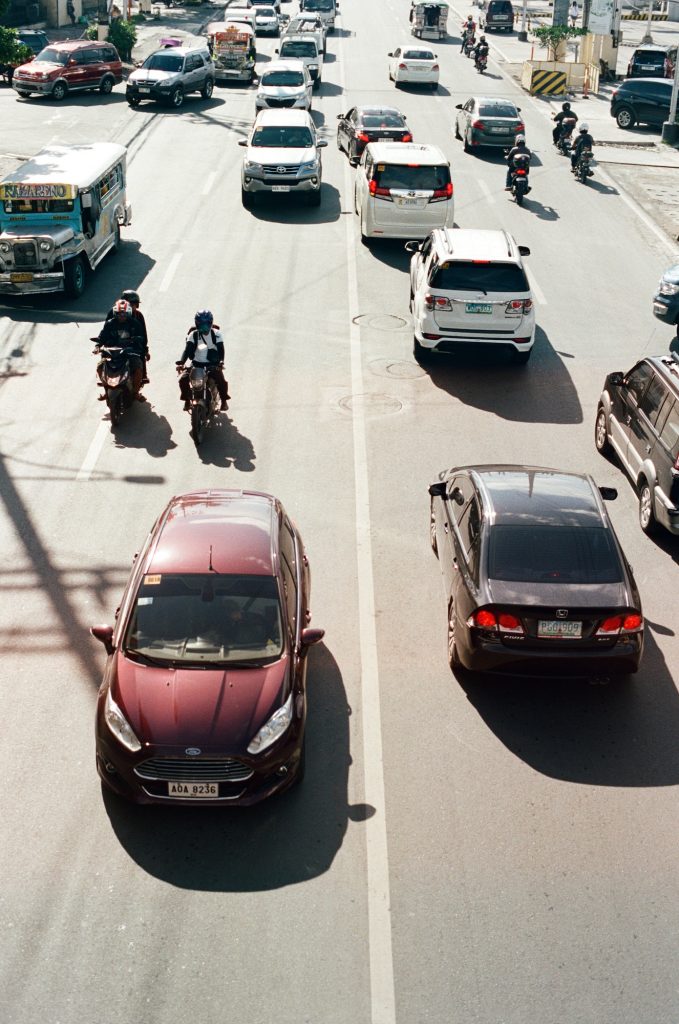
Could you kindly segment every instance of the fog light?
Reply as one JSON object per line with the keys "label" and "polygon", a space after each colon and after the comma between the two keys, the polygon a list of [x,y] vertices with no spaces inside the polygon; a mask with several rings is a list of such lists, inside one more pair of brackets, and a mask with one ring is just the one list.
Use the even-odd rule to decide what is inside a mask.
{"label": "fog light", "polygon": [[245,184],[249,184],[251,182],[251,178],[250,178],[246,176],[244,180]]}
{"label": "fog light", "polygon": [[286,765],[283,765],[278,768],[276,774],[281,777],[285,777],[288,773],[288,769]]}

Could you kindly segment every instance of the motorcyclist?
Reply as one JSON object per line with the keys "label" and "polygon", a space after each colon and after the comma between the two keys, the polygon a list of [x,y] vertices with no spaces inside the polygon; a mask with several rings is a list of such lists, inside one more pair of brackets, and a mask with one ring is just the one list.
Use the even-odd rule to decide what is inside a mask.
{"label": "motorcyclist", "polygon": [[578,136],[571,155],[571,169],[574,173],[577,164],[583,151],[587,149],[591,151],[593,148],[594,139],[589,132],[588,124],[583,122],[580,126]]}
{"label": "motorcyclist", "polygon": [[471,14],[469,14],[466,22],[463,23],[461,31],[461,41],[462,43],[460,52],[464,53],[465,45],[468,39],[474,39],[476,26]]}
{"label": "motorcyclist", "polygon": [[[148,383],[149,381],[147,374],[147,363],[151,358],[148,345],[148,334],[145,319],[139,308],[140,304],[140,298],[138,293],[131,289],[126,289],[121,292],[120,298],[130,303],[133,312],[133,316],[138,323],[141,329],[144,341],[145,351],[143,357],[143,383]],[[113,306],[107,314],[105,319],[107,320],[114,316]]]}
{"label": "motorcyclist", "polygon": [[[139,322],[134,316],[131,304],[126,299],[119,299],[112,308],[113,315],[106,320],[97,340],[97,350],[102,347],[118,347],[127,349],[130,369],[130,374],[134,396],[140,402],[146,401],[141,391],[143,380],[143,362],[146,352],[146,341]],[[103,365],[103,361],[98,367],[98,373]]]}
{"label": "motorcyclist", "polygon": [[487,62],[489,51],[489,47],[484,34],[481,36],[473,51],[475,66],[478,67],[480,60],[485,60]]}
{"label": "motorcyclist", "polygon": [[564,119],[569,120],[573,120],[573,126],[577,123],[578,119],[576,114],[572,111],[570,103],[566,101],[562,105],[562,109],[554,115],[553,119],[556,123],[553,132],[553,139],[554,145],[557,145],[562,129]]}
{"label": "motorcyclist", "polygon": [[[528,170],[531,157],[531,152],[525,142],[525,136],[520,134],[516,136],[514,145],[507,155],[507,163],[508,165],[505,190],[511,192],[512,178],[513,172],[517,163],[525,163],[526,172]],[[528,159],[516,161],[516,157],[526,158]],[[529,187],[526,191],[530,191]]]}
{"label": "motorcyclist", "polygon": [[200,310],[195,314],[194,321],[195,327],[190,330],[187,336],[183,353],[176,365],[184,368],[179,378],[180,395],[184,402],[184,409],[188,410],[190,405],[189,369],[185,365],[187,360],[196,361],[208,365],[208,374],[213,380],[217,388],[221,402],[221,411],[225,411],[227,400],[231,397],[228,393],[228,385],[223,375],[224,347],[223,337],[217,325],[214,325],[213,313],[208,310]]}

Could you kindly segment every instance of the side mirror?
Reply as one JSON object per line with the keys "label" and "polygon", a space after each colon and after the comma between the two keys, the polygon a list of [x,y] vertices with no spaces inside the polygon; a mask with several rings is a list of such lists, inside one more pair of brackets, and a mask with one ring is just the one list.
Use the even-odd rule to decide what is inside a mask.
{"label": "side mirror", "polygon": [[321,140],[316,143],[316,148],[321,149],[319,148],[324,148],[328,146],[328,142],[325,140]]}
{"label": "side mirror", "polygon": [[91,635],[100,641],[104,646],[109,655],[113,653],[114,649],[112,640],[113,636],[113,627],[109,625],[92,626],[90,630]]}
{"label": "side mirror", "polygon": [[463,109],[463,104],[459,103],[457,104],[456,105],[456,109]]}
{"label": "side mirror", "polygon": [[429,486],[428,490],[430,495],[434,497],[438,496],[439,497],[445,498],[446,485],[444,481],[437,481]]}
{"label": "side mirror", "polygon": [[274,51],[274,53],[279,54],[279,48],[276,48]]}
{"label": "side mirror", "polygon": [[393,52],[389,52],[387,55],[387,56],[392,57],[394,56]]}
{"label": "side mirror", "polygon": [[310,647],[318,643],[324,638],[325,630],[317,628],[307,627],[302,630],[301,637],[301,655],[305,656]]}
{"label": "side mirror", "polygon": [[600,486],[599,489],[601,496],[605,501],[609,501],[614,500],[618,497],[618,493],[617,489],[610,487],[604,486]]}
{"label": "side mirror", "polygon": [[242,147],[246,147],[248,143],[247,144],[247,140],[243,139],[239,139],[241,140],[238,140],[238,145]]}
{"label": "side mirror", "polygon": [[609,374],[607,378],[607,384],[613,386],[617,387],[622,386],[624,380],[624,376],[622,372],[617,371]]}
{"label": "side mirror", "polygon": [[516,107],[517,111],[518,112],[520,113],[521,112],[521,108],[520,107]]}
{"label": "side mirror", "polygon": [[421,250],[421,244],[418,240],[413,240],[405,243],[404,247],[407,252],[413,253],[417,252]]}
{"label": "side mirror", "polygon": [[70,58],[67,63],[70,66],[76,65],[77,61],[73,58]]}
{"label": "side mirror", "polygon": [[335,117],[339,120],[343,120],[345,115],[341,114],[339,114]]}
{"label": "side mirror", "polygon": [[523,246],[519,245],[521,246],[518,246],[519,252],[521,256],[529,256],[531,251],[529,247]]}

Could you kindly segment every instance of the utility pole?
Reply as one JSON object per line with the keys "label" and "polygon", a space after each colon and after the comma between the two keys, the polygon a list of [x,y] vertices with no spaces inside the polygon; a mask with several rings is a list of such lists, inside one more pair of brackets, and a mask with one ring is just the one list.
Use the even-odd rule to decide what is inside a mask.
{"label": "utility pole", "polygon": [[518,41],[527,41],[527,0],[523,0],[522,18],[521,29],[518,35]]}
{"label": "utility pole", "polygon": [[654,45],[654,42],[651,31],[651,27],[653,10],[653,4],[654,0],[649,0],[648,5],[648,17],[646,33],[644,35],[641,40],[641,45]]}
{"label": "utility pole", "polygon": [[679,97],[679,56],[675,63],[673,88],[671,95],[670,109],[668,121],[663,124],[662,131],[662,141],[675,146],[679,138],[679,126],[676,121],[678,99]]}

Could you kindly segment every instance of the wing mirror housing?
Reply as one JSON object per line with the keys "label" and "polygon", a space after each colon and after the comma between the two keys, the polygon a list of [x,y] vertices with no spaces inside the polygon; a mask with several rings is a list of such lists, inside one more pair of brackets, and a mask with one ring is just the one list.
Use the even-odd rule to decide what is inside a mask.
{"label": "wing mirror housing", "polygon": [[90,631],[91,635],[100,641],[105,647],[107,654],[111,655],[114,651],[113,639],[113,627],[109,625],[99,625],[91,627]]}
{"label": "wing mirror housing", "polygon": [[604,486],[600,486],[599,491],[603,500],[608,501],[616,500],[618,496],[618,492],[616,488]]}
{"label": "wing mirror housing", "polygon": [[387,56],[392,57],[394,56],[393,52],[389,52],[387,55]]}
{"label": "wing mirror housing", "polygon": [[521,256],[529,256],[531,251],[529,247],[520,245],[518,248],[519,252]]}
{"label": "wing mirror housing", "polygon": [[438,481],[430,485],[428,489],[430,496],[434,497],[438,497],[445,498],[445,494],[446,486],[444,481]]}
{"label": "wing mirror housing", "polygon": [[618,387],[622,385],[624,380],[623,373],[617,371],[608,375],[608,379],[607,381],[608,385]]}
{"label": "wing mirror housing", "polygon": [[324,638],[325,630],[320,628],[306,627],[301,631],[301,637],[300,656],[305,658],[311,646],[317,644]]}
{"label": "wing mirror housing", "polygon": [[247,145],[247,140],[243,139],[239,139],[241,140],[238,140],[238,145],[242,147],[246,147]]}
{"label": "wing mirror housing", "polygon": [[404,247],[407,252],[411,253],[415,253],[421,251],[421,243],[416,240],[412,240],[405,243]]}
{"label": "wing mirror housing", "polygon": [[455,108],[460,110],[463,109],[463,104],[459,103],[457,103]]}
{"label": "wing mirror housing", "polygon": [[328,142],[326,140],[316,141],[316,147],[317,149],[324,148],[328,146]]}

